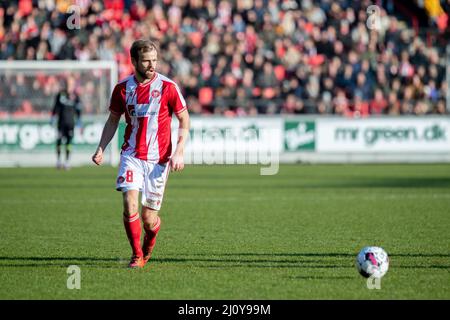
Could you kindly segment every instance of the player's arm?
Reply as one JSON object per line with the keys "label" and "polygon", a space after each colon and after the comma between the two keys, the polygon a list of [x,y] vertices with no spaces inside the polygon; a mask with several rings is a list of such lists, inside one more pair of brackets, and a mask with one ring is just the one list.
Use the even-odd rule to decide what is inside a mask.
{"label": "player's arm", "polygon": [[113,112],[111,112],[107,120],[103,129],[100,141],[96,151],[92,157],[93,162],[98,165],[102,164],[103,160],[103,152],[113,137],[117,129],[121,116]]}
{"label": "player's arm", "polygon": [[174,153],[171,159],[171,167],[173,171],[179,171],[183,170],[184,166],[184,150],[186,141],[189,135],[190,123],[189,114],[187,108],[179,113],[175,114],[179,122],[178,136],[176,148]]}

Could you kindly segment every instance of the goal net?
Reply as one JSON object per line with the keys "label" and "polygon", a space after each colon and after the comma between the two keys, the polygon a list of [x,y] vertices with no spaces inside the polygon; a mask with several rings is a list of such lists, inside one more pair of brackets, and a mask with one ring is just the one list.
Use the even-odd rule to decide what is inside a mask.
{"label": "goal net", "polygon": [[[50,125],[50,119],[56,96],[64,86],[67,78],[71,78],[75,81],[76,91],[80,98],[82,111],[82,127],[75,130],[71,163],[75,166],[89,163],[91,155],[98,143],[106,116],[112,90],[117,81],[117,64],[113,61],[0,61],[0,117],[0,166],[53,166],[56,162],[55,148],[56,134],[56,128]],[[107,163],[116,164],[118,156],[116,136],[111,143],[113,148],[109,147],[106,156]]]}

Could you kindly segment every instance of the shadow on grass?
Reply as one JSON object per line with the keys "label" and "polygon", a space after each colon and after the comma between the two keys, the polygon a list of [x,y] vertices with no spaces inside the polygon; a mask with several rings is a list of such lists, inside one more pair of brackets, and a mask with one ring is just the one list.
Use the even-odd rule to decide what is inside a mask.
{"label": "shadow on grass", "polygon": [[66,184],[56,183],[55,184],[47,183],[33,185],[26,182],[18,183],[8,185],[4,184],[0,184],[0,189],[10,189],[31,190],[35,189],[44,190],[54,190],[54,189],[58,190],[73,189],[82,190],[88,188],[94,190],[104,189],[107,190],[112,190],[111,184],[88,183],[80,184],[76,184],[70,183]]}
{"label": "shadow on grass", "polygon": [[291,276],[293,277],[289,277],[289,279],[296,280],[351,280],[355,279],[355,277],[347,276]]}
{"label": "shadow on grass", "polygon": [[[297,182],[294,177],[287,184],[285,180],[271,180],[268,182],[263,182],[256,180],[250,180],[242,181],[237,185],[238,178],[227,179],[222,183],[216,184],[217,178],[215,177],[212,183],[205,182],[185,183],[173,183],[170,188],[173,189],[211,190],[258,189],[266,189],[267,187],[279,189],[317,189],[340,188],[354,189],[365,188],[369,189],[374,188],[450,188],[450,178],[440,177],[389,177],[375,178],[370,176],[345,179],[331,179],[319,181],[305,181],[299,178]],[[111,188],[110,184],[105,178],[105,183],[100,183],[96,180],[68,181],[62,184],[60,180],[47,182],[33,183],[23,180],[16,183],[0,184],[0,189],[70,189],[95,188],[102,189]]]}
{"label": "shadow on grass", "polygon": [[70,260],[75,261],[117,261],[122,259],[120,258],[110,258],[88,257],[25,257],[21,256],[23,257],[0,257],[0,261],[3,260],[17,260],[38,261],[58,261],[62,260],[66,261]]}
{"label": "shadow on grass", "polygon": [[[151,263],[156,264],[185,265],[191,267],[214,269],[239,268],[282,268],[331,269],[354,268],[354,260],[356,255],[352,253],[221,253],[217,254],[211,253],[195,253],[184,256],[177,254],[175,258],[169,255],[152,258]],[[6,257],[2,256],[0,259],[0,267],[66,267],[73,264],[86,267],[103,268],[125,268],[129,260],[122,257],[110,258],[112,257]],[[441,269],[450,270],[450,265],[446,264],[437,264],[436,261],[429,261],[428,258],[445,258],[448,263],[449,254],[435,253],[426,254],[414,253],[407,254],[390,254],[391,258],[399,257],[406,258],[422,258],[417,261],[417,259],[412,263],[396,264],[394,268],[405,269]]]}
{"label": "shadow on grass", "polygon": [[[188,256],[283,256],[290,257],[294,256],[302,257],[339,257],[352,257],[356,258],[357,253],[294,253],[258,253],[245,252],[241,253],[192,253]],[[392,257],[416,257],[423,258],[427,257],[438,258],[450,258],[450,253],[390,253],[389,256]]]}
{"label": "shadow on grass", "polygon": [[[278,189],[310,189],[333,188],[350,188],[348,189],[361,188],[450,188],[450,178],[444,177],[383,177],[375,178],[372,176],[362,176],[344,179],[332,177],[324,180],[316,179],[308,181],[299,178],[297,182],[294,176],[288,183],[282,179],[278,181],[275,178],[267,183],[256,180],[252,180],[240,181],[239,188],[234,184],[228,184],[233,179],[227,180],[225,184],[207,183],[183,183],[170,185],[172,189],[228,189],[237,188],[241,189],[252,188],[266,188],[267,186],[274,187]],[[214,182],[218,181],[215,177]]]}
{"label": "shadow on grass", "polygon": [[[128,260],[119,257],[115,258],[87,257],[8,257],[0,256],[0,267],[24,267],[22,268],[31,267],[62,267],[66,268],[70,265],[75,265],[91,267],[112,268],[116,268],[122,266],[120,265],[126,266]],[[20,261],[20,263],[16,262]]]}

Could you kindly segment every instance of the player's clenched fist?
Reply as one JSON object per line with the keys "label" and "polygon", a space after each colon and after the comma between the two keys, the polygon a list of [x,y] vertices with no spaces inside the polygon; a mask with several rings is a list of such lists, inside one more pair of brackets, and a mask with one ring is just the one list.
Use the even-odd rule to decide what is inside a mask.
{"label": "player's clenched fist", "polygon": [[101,148],[99,146],[96,151],[92,157],[92,161],[97,165],[101,165],[103,161],[103,152]]}

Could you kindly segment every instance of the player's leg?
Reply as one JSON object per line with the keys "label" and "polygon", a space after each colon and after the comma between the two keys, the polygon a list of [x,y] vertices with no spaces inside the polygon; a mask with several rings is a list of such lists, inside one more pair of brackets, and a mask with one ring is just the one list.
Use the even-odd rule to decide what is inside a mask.
{"label": "player's leg", "polygon": [[61,156],[61,148],[63,133],[61,129],[58,129],[58,133],[56,143],[57,164],[57,169],[59,169],[62,167]]}
{"label": "player's leg", "polygon": [[65,149],[66,153],[66,157],[64,167],[66,170],[70,169],[70,158],[72,145],[72,141],[74,133],[73,128],[68,128],[65,134],[66,138]]}
{"label": "player's leg", "polygon": [[139,190],[129,190],[123,193],[123,202],[124,210],[123,217],[124,225],[127,235],[130,244],[133,252],[129,267],[134,268],[144,267],[143,258],[143,253],[141,247],[141,234],[142,230],[138,208],[138,202]]}
{"label": "player's leg", "polygon": [[169,163],[164,164],[148,164],[148,171],[150,171],[144,182],[144,187],[142,195],[142,216],[145,233],[143,246],[144,260],[146,262],[150,259],[156,242],[156,238],[161,226],[161,220],[158,214],[161,207],[164,192],[169,172]]}
{"label": "player's leg", "polygon": [[128,239],[132,249],[132,256],[129,267],[134,268],[140,268],[144,266],[143,255],[141,245],[141,236],[142,230],[140,217],[138,208],[139,204],[138,202],[139,192],[142,188],[143,178],[143,169],[139,167],[139,161],[132,157],[121,156],[120,164],[116,187],[117,191],[122,191],[123,195],[123,217],[124,225]]}
{"label": "player's leg", "polygon": [[156,242],[156,238],[158,233],[160,229],[161,221],[160,217],[158,215],[158,211],[144,206],[142,208],[142,219],[144,227],[145,233],[143,245],[142,250],[145,263],[150,259]]}

